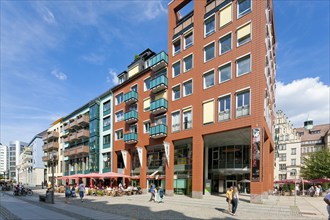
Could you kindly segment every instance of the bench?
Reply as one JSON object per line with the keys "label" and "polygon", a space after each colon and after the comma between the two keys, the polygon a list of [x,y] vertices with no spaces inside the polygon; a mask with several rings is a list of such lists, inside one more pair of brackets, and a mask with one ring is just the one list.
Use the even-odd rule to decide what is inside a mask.
{"label": "bench", "polygon": [[45,195],[39,195],[39,201],[41,202],[52,203],[52,196],[51,192],[47,191]]}

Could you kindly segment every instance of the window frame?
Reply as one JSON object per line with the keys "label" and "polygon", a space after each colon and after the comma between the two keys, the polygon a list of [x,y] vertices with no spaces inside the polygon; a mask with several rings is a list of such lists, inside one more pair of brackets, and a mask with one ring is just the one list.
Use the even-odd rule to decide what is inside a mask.
{"label": "window frame", "polygon": [[[182,130],[189,130],[193,128],[193,112],[191,107],[187,108],[182,110]],[[186,128],[184,126],[185,120],[184,122],[184,117],[185,113],[188,113],[186,112],[190,112],[191,116],[191,118],[190,127]],[[189,120],[188,123],[189,125]]]}
{"label": "window frame", "polygon": [[[223,55],[230,52],[231,50],[232,52],[233,47],[233,43],[232,36],[233,36],[232,32],[233,31],[229,32],[221,36],[220,35],[219,42],[219,55]],[[229,34],[230,36],[230,49],[222,53],[221,49],[222,49],[221,39],[222,39],[228,36]]]}
{"label": "window frame", "polygon": [[[150,132],[151,122],[152,121],[144,121],[143,124],[144,132],[145,134]],[[149,124],[149,128],[147,130],[146,125]]]}
{"label": "window frame", "polygon": [[[216,48],[215,41],[213,41],[209,43],[203,47],[203,53],[204,63],[208,62],[214,59],[215,57],[216,52]],[[214,49],[213,53],[213,57],[206,60],[206,48],[212,45],[213,45],[213,51]]]}
{"label": "window frame", "polygon": [[[183,58],[183,73],[185,73],[193,69],[194,65],[193,58],[194,57],[192,52],[191,54],[189,54]],[[190,69],[186,69],[186,62],[187,58],[188,58],[191,57],[191,68]]]}
{"label": "window frame", "polygon": [[[150,87],[151,77],[148,77],[144,79],[144,91],[146,91],[150,90]],[[149,81],[149,88],[146,87],[146,81]]]}
{"label": "window frame", "polygon": [[[250,42],[251,40],[252,42],[252,24],[251,20],[243,24],[236,28],[236,47],[239,47],[244,45]],[[237,33],[238,31],[248,25],[249,25],[250,25],[250,33],[249,35],[245,35],[250,37],[248,37],[248,40],[246,40],[242,41],[244,42],[240,42],[239,39],[245,39],[245,36],[243,38],[238,38],[238,34]]]}
{"label": "window frame", "polygon": [[[171,115],[171,132],[173,133],[180,132],[181,130],[181,112],[180,110],[176,110],[172,112]],[[174,120],[174,114],[178,114],[178,117],[177,115],[179,122],[177,123],[179,124],[173,124]],[[178,129],[174,130],[174,128],[173,130],[174,126],[175,125],[175,127],[178,127]]]}
{"label": "window frame", "polygon": [[[184,97],[189,96],[193,94],[193,79],[191,78],[187,80],[182,83],[182,89],[183,89],[182,93],[182,97]],[[189,94],[185,94],[185,85],[190,82],[191,82],[191,93]]]}
{"label": "window frame", "polygon": [[[181,51],[181,39],[182,38],[178,37],[176,38],[172,41],[172,45],[173,55],[174,56],[180,53]],[[176,52],[175,47],[176,49],[175,45],[177,43],[179,43],[179,48]]]}
{"label": "window frame", "polygon": [[[226,121],[231,119],[232,118],[231,114],[232,116],[232,96],[229,92],[229,94],[221,95],[223,96],[218,97],[218,122]],[[229,118],[227,119],[220,119],[220,113],[227,113],[229,110]],[[221,100],[225,100],[226,102],[224,105],[224,111],[221,111]],[[227,98],[229,98],[229,109],[225,109],[226,105],[227,107]]]}
{"label": "window frame", "polygon": [[[236,113],[236,118],[238,118],[251,115],[251,90],[249,87],[248,89],[244,89],[240,91],[236,92],[235,97],[236,101],[235,99],[236,109],[235,107]],[[242,113],[243,114],[239,116],[237,115],[238,109],[238,108],[242,108],[242,112],[244,108],[245,110],[246,108],[245,106],[248,106],[248,114],[244,114]],[[243,95],[242,105],[243,104],[242,106],[238,106],[238,99],[239,95]],[[249,103],[250,104],[246,105],[245,101],[245,97],[244,94],[247,94],[245,93],[249,93],[249,94],[248,98],[249,97],[248,101],[249,99]]]}
{"label": "window frame", "polygon": [[[185,36],[183,37],[184,43],[184,50],[185,50],[191,47],[192,45],[193,47],[194,41],[194,37],[193,35],[194,31],[192,30],[188,30],[187,32],[183,34]],[[187,35],[188,37],[191,36],[192,38],[192,40],[190,44],[186,44]]]}
{"label": "window frame", "polygon": [[[215,74],[214,69],[210,69],[212,70],[207,70],[209,71],[204,72],[202,78],[203,76],[203,87],[204,91],[206,89],[213,88],[211,87],[215,86]],[[206,87],[205,82],[205,75],[209,74],[210,73],[213,72],[213,85]]]}
{"label": "window frame", "polygon": [[[179,77],[177,76],[181,75],[181,60],[179,60],[175,62],[172,64],[172,78]],[[176,75],[174,75],[175,71],[174,70],[174,66],[175,66],[178,65],[179,69],[179,73]]]}
{"label": "window frame", "polygon": [[[116,123],[124,120],[124,113],[123,109],[116,111],[115,114],[115,121]],[[120,120],[118,120],[118,115],[121,111],[122,113],[122,119]]]}
{"label": "window frame", "polygon": [[[219,84],[224,83],[228,81],[232,80],[233,76],[232,78],[232,62],[230,61],[228,62],[227,62],[222,65],[218,67],[219,80]],[[222,81],[221,73],[220,69],[228,65],[229,65],[230,67],[230,78],[226,80]]]}
{"label": "window frame", "polygon": [[[116,105],[118,105],[124,102],[124,94],[125,93],[122,92],[118,93],[115,97]],[[121,102],[118,102],[118,98],[119,96],[123,98],[122,99]]]}
{"label": "window frame", "polygon": [[[116,142],[118,140],[123,140],[124,136],[124,130],[123,129],[119,129],[115,131],[115,138]],[[119,131],[122,135],[121,134],[121,138],[118,138]]]}
{"label": "window frame", "polygon": [[[238,19],[252,12],[252,7],[253,3],[252,5],[252,0],[237,0],[237,10],[236,8],[237,14],[237,19]],[[242,1],[250,1],[250,8],[240,13],[239,11],[239,7],[240,3],[244,2]]]}
{"label": "window frame", "polygon": [[[213,14],[208,17],[204,19],[203,26],[204,32],[203,30],[204,38],[205,38],[211,35],[216,32],[216,17],[214,12]],[[212,19],[213,16],[214,25],[213,30],[212,30],[207,33],[206,32],[206,22],[211,19]]]}
{"label": "window frame", "polygon": [[[252,72],[252,57],[251,53],[250,53],[243,55],[235,59],[237,60],[235,62],[236,66],[236,77],[238,77],[248,74]],[[248,57],[249,57],[250,61],[249,59],[249,70],[248,72],[244,72],[240,74],[238,74],[239,69],[238,66],[238,62],[244,59],[244,58]]]}
{"label": "window frame", "polygon": [[[172,95],[172,101],[175,101],[181,98],[181,84],[176,84],[178,85],[174,85],[171,89]],[[174,90],[175,88],[179,88],[178,93],[179,91],[179,97],[175,99],[175,95]]]}

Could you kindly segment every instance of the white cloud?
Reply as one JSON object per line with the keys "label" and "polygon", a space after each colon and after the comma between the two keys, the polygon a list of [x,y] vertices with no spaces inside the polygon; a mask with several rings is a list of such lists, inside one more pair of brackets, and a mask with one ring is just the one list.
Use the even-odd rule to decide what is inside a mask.
{"label": "white cloud", "polygon": [[100,55],[93,53],[91,54],[82,56],[82,59],[91,63],[99,65],[104,63],[105,57],[102,55]]}
{"label": "white cloud", "polygon": [[142,18],[153,19],[163,14],[166,14],[167,12],[167,11],[163,6],[161,2],[162,1],[144,1],[143,4],[144,9],[143,12],[145,16]]}
{"label": "white cloud", "polygon": [[43,7],[42,9],[41,7],[41,13],[44,20],[45,21],[50,24],[52,24],[56,23],[56,22],[55,18],[53,14],[47,7]]}
{"label": "white cloud", "polygon": [[109,68],[108,76],[106,78],[108,83],[112,83],[114,86],[118,84],[118,79],[117,74],[114,70],[110,69]]}
{"label": "white cloud", "polygon": [[313,119],[315,125],[318,124],[326,124],[330,123],[330,86],[325,84],[321,82],[319,76],[314,78],[305,78],[292,81],[291,83],[285,84],[281,82],[277,82],[276,91],[276,106],[277,110],[282,110],[288,117],[288,118],[295,127],[302,127],[304,121],[308,118]]}
{"label": "white cloud", "polygon": [[56,69],[54,70],[50,73],[60,80],[66,80],[67,79],[67,75],[64,73]]}

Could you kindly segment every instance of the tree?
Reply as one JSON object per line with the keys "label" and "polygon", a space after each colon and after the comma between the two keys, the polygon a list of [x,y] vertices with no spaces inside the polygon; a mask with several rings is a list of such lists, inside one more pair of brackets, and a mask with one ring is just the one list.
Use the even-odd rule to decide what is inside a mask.
{"label": "tree", "polygon": [[309,156],[304,158],[304,164],[301,169],[301,176],[307,179],[317,179],[325,177],[330,177],[330,151],[326,150],[321,150],[323,151],[314,152],[308,155]]}

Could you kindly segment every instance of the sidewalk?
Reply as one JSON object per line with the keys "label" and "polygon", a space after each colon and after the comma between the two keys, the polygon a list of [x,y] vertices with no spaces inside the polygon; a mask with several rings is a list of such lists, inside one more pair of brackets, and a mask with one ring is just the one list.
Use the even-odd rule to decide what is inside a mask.
{"label": "sidewalk", "polygon": [[[135,219],[327,219],[326,205],[323,201],[323,197],[296,197],[296,206],[294,206],[294,196],[269,196],[269,198],[264,200],[264,204],[250,204],[248,195],[241,195],[236,217],[226,212],[227,206],[224,195],[214,196],[206,196],[202,199],[193,199],[189,197],[178,195],[164,198],[164,203],[159,203],[149,202],[150,194],[136,195],[119,197],[99,196],[86,196],[83,203],[77,198],[72,198],[69,204],[65,204],[64,194],[55,193],[55,204],[48,204],[38,201],[38,193],[44,194],[46,189],[33,189],[35,195],[31,197],[20,197],[29,204],[44,208],[48,216],[54,216],[49,211],[63,214],[67,217],[62,219]],[[9,194],[5,197],[11,197],[16,200],[18,200]],[[35,218],[39,220],[44,218]]]}

